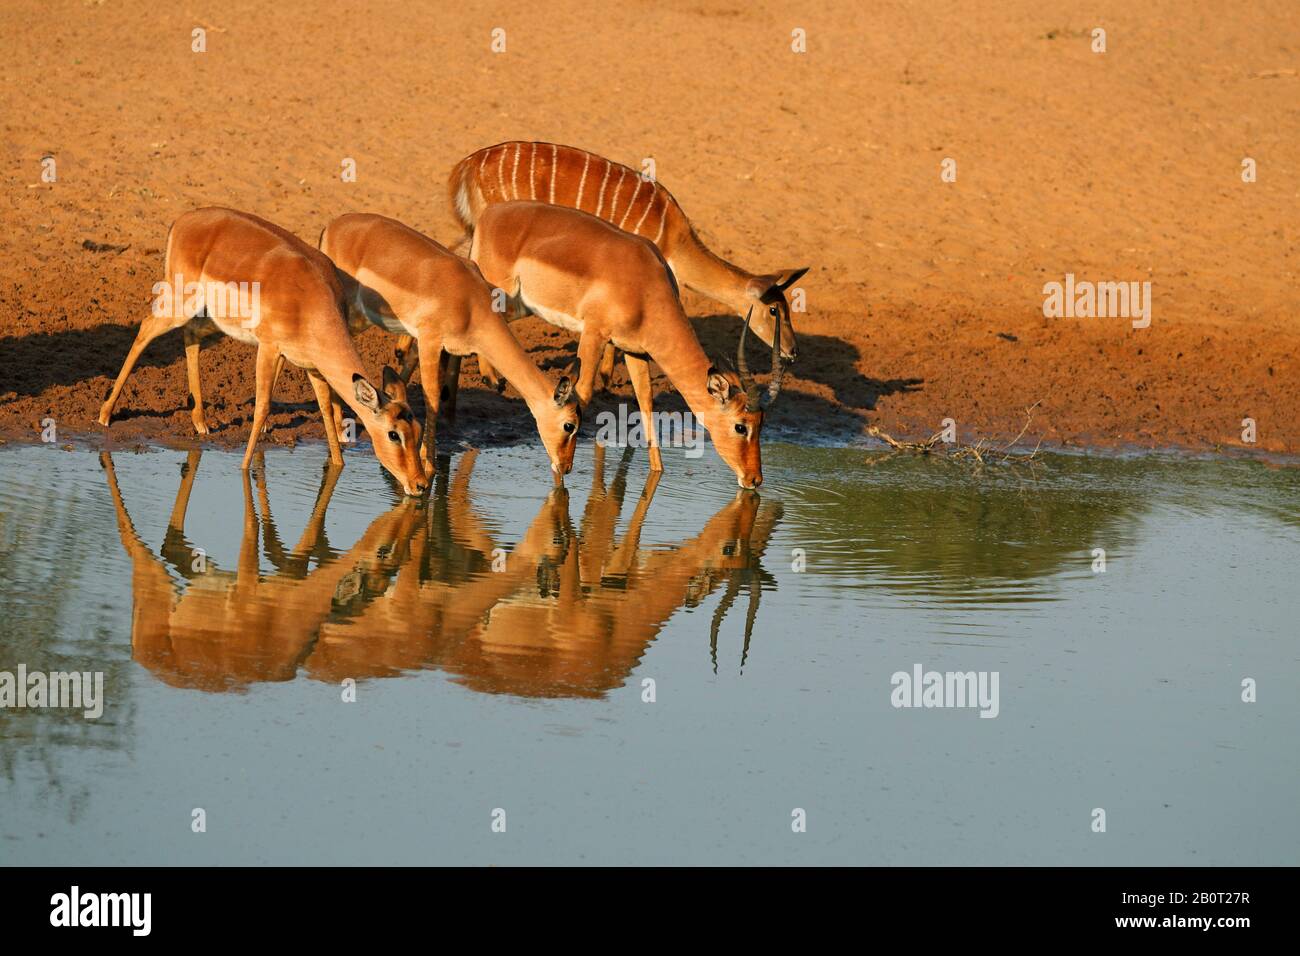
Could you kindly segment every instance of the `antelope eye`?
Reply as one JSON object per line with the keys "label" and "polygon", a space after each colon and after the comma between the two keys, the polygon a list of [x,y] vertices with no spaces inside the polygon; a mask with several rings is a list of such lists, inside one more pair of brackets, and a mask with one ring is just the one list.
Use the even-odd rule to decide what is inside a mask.
{"label": "antelope eye", "polygon": [[563,428],[566,434],[571,434],[575,431],[576,425],[572,422],[564,422]]}
{"label": "antelope eye", "polygon": [[400,437],[396,431],[388,431],[388,439],[394,443],[400,443]]}
{"label": "antelope eye", "polygon": [[774,317],[778,316],[778,311],[777,307],[773,305],[769,307],[769,314]]}
{"label": "antelope eye", "polygon": [[747,426],[742,423],[736,423],[734,427],[737,434],[744,435],[747,433]]}

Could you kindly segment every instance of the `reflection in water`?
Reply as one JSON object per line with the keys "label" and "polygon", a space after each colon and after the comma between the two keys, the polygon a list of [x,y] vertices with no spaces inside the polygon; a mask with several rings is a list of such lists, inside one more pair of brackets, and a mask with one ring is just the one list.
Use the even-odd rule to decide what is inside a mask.
{"label": "reflection in water", "polygon": [[[115,644],[112,628],[86,611],[84,602],[98,590],[103,545],[117,553],[116,542],[85,533],[84,513],[93,506],[93,496],[61,480],[52,480],[48,470],[34,467],[19,472],[28,479],[20,494],[0,479],[0,671],[13,673],[21,663],[29,672],[102,671],[105,696],[113,711],[101,720],[85,720],[81,710],[70,708],[20,709],[0,708],[0,782],[24,781],[42,804],[64,806],[69,822],[75,822],[92,799],[97,781],[70,771],[64,755],[126,749],[136,731],[136,707],[129,676],[133,668],[124,648]],[[0,788],[0,808],[12,809],[6,793]]]}
{"label": "reflection in water", "polygon": [[[597,448],[592,491],[577,530],[570,517],[567,491],[554,489],[518,543],[508,550],[492,537],[474,508],[470,486],[476,452],[462,454],[452,474],[442,458],[435,493],[426,504],[408,498],[374,520],[351,549],[339,554],[325,541],[325,515],[339,472],[327,467],[307,526],[295,546],[285,549],[270,513],[264,462],[257,462],[256,483],[244,472],[244,510],[240,552],[235,570],[220,569],[186,541],[183,524],[201,453],[190,452],[159,555],[141,542],[122,499],[110,455],[101,455],[125,548],[133,565],[132,653],[135,659],[168,684],[212,691],[239,690],[254,682],[291,680],[301,671],[324,682],[391,676],[413,669],[440,668],[475,690],[535,697],[597,697],[624,682],[668,619],[681,607],[694,607],[719,586],[726,588],[710,629],[715,669],[717,629],[742,589],[749,593],[742,664],[747,657],[762,587],[776,588],[759,561],[781,513],[780,506],[743,491],[712,517],[698,534],[669,549],[642,550],[639,539],[659,478],[650,474],[621,537],[616,534],[625,498],[629,448],[606,486],[603,449]],[[259,553],[274,567],[274,573],[261,574]]]}
{"label": "reflection in water", "polygon": [[1061,575],[1091,575],[1091,549],[1103,545],[1112,560],[1134,550],[1141,518],[1152,505],[1151,475],[1157,464],[1119,461],[1097,462],[1084,458],[1053,457],[1047,480],[1030,480],[996,470],[975,474],[920,458],[891,460],[886,471],[835,468],[836,455],[824,453],[825,467],[814,457],[815,480],[797,488],[800,501],[787,532],[797,540],[817,543],[809,568],[835,574],[841,586],[877,590],[892,604],[924,603],[947,608],[1007,608],[1062,598]]}
{"label": "reflection in water", "polygon": [[[1239,680],[1264,673],[1276,687],[1296,684],[1294,568],[1300,556],[1300,471],[1240,462],[1050,456],[1033,483],[994,467],[978,475],[920,458],[874,463],[860,451],[773,446],[763,495],[725,501],[685,465],[643,485],[644,459],[610,457],[548,498],[518,490],[537,474],[526,446],[440,460],[435,493],[427,502],[389,500],[379,468],[315,473],[316,451],[268,452],[248,482],[196,480],[198,454],[97,455],[36,445],[0,448],[0,670],[105,670],[106,714],[96,722],[64,710],[0,710],[0,858],[19,862],[124,863],[357,862],[492,862],[471,819],[502,792],[525,793],[534,822],[511,839],[509,862],[805,862],[853,863],[854,847],[879,846],[889,862],[941,863],[974,846],[994,863],[1282,863],[1295,838],[1294,694],[1241,705]],[[1002,702],[996,721],[948,710],[923,715],[890,707],[891,673],[918,663],[940,670],[1000,671]],[[839,822],[797,849],[745,835],[771,831],[771,801],[726,802],[711,816],[699,795],[749,793],[755,788],[812,798]],[[1105,844],[1060,836],[1060,808],[1121,780],[1132,839]],[[339,709],[337,679],[426,673],[432,667],[480,693],[428,694],[441,680],[384,680],[381,706]],[[222,841],[192,840],[187,815],[198,795],[233,825]],[[672,705],[647,709],[637,704],[640,677],[672,682]],[[203,475],[237,474],[238,454],[204,451]],[[707,644],[718,628],[737,637],[710,677]],[[1245,831],[1201,826],[1223,812],[1259,824]],[[1023,824],[994,834],[969,824],[1010,814]],[[1094,547],[1107,550],[1107,574],[1091,573]],[[191,547],[218,542],[216,563]]]}

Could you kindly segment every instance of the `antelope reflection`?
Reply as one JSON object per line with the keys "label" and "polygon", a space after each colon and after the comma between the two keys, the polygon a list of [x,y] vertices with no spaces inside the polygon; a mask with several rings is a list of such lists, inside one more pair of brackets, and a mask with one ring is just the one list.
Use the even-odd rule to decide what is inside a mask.
{"label": "antelope reflection", "polygon": [[[327,467],[308,523],[296,547],[285,552],[269,510],[264,463],[258,455],[257,467],[261,520],[254,505],[249,472],[243,472],[244,508],[241,545],[234,572],[220,568],[189,543],[183,528],[201,453],[192,450],[182,470],[182,477],[159,556],[153,555],[135,530],[122,498],[110,454],[100,454],[117,514],[120,535],[133,567],[132,657],[170,685],[211,690],[238,690],[254,682],[292,680],[326,616],[373,594],[374,576],[392,572],[419,513],[413,501],[405,501],[376,520],[347,554],[333,557],[324,534],[325,512],[341,468]],[[259,529],[265,540],[264,554],[277,573],[264,576],[259,570]],[[180,587],[168,571],[169,565],[187,584]]]}
{"label": "antelope reflection", "polygon": [[[133,563],[132,656],[166,683],[212,691],[240,690],[255,682],[292,680],[299,671],[321,681],[386,677],[417,669],[440,668],[474,691],[536,697],[599,697],[626,681],[660,630],[679,607],[695,608],[719,587],[724,590],[710,624],[710,655],[716,672],[718,628],[743,589],[749,594],[740,667],[747,659],[762,589],[776,587],[760,560],[781,512],[778,505],[741,491],[694,536],[671,548],[641,548],[641,536],[660,476],[650,472],[620,537],[631,452],[623,454],[607,484],[604,449],[597,447],[590,495],[576,530],[570,517],[568,492],[557,486],[513,548],[497,541],[474,506],[470,486],[477,452],[464,452],[453,470],[440,458],[436,493],[424,504],[408,498],[374,520],[350,550],[340,554],[325,540],[325,515],[339,472],[327,467],[310,517],[296,545],[285,549],[271,514],[263,462],[256,470],[256,484],[244,473],[244,512],[239,555],[233,572],[195,559],[196,551],[184,534],[185,519],[200,453],[189,454],[159,555],[144,546],[125,508],[110,456],[102,455],[124,547]],[[263,574],[260,555],[274,570]]]}

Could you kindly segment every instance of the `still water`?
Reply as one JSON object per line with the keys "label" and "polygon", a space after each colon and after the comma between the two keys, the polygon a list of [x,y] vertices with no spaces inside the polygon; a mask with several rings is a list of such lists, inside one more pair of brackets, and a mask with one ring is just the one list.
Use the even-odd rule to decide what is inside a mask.
{"label": "still water", "polygon": [[[370,456],[358,450],[341,473],[324,469],[324,448],[269,451],[246,482],[229,452],[70,452],[40,445],[0,448],[0,670],[103,672],[104,713],[94,721],[73,710],[0,709],[0,863],[314,863],[1295,864],[1300,861],[1300,627],[1300,471],[1255,463],[1148,458],[1047,457],[1034,472],[778,445],[766,450],[763,494],[740,493],[712,451],[696,461],[670,454],[656,483],[641,452],[583,449],[565,490],[556,490],[533,448],[460,451],[442,459],[435,493],[423,504],[401,499]],[[897,672],[996,673],[997,707],[898,707]]]}

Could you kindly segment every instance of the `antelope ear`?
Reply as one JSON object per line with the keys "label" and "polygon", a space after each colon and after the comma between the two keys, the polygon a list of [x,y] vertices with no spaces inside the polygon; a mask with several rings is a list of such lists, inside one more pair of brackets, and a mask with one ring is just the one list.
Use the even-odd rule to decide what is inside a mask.
{"label": "antelope ear", "polygon": [[556,386],[553,398],[554,402],[557,407],[561,407],[567,403],[572,398],[574,391],[573,380],[567,375],[563,375],[559,380]]}
{"label": "antelope ear", "polygon": [[353,379],[355,398],[361,406],[372,412],[378,412],[385,400],[367,380],[361,374],[354,374]]}
{"label": "antelope ear", "polygon": [[778,289],[783,292],[797,281],[808,272],[810,267],[799,267],[799,268],[784,270],[779,273],[775,284]]}
{"label": "antelope ear", "polygon": [[749,297],[761,301],[767,301],[780,295],[809,271],[809,267],[802,267],[794,269],[789,269],[778,272],[753,277],[746,286],[746,292]]}
{"label": "antelope ear", "polygon": [[715,398],[721,405],[725,405],[731,397],[733,387],[729,379],[712,364],[708,370],[706,383],[709,394]]}
{"label": "antelope ear", "polygon": [[383,369],[382,382],[382,388],[384,393],[389,399],[404,403],[408,400],[406,386],[395,369],[390,366],[385,365]]}

